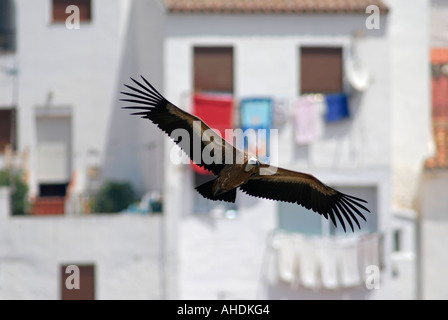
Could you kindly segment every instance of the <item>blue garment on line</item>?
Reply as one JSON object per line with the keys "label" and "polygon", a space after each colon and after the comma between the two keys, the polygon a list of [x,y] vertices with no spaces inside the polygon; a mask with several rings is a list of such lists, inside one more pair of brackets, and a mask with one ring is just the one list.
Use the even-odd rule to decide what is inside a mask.
{"label": "blue garment on line", "polygon": [[[252,129],[256,130],[264,129],[266,133],[265,140],[262,146],[258,146],[256,151],[261,161],[268,161],[270,136],[269,138],[272,122],[272,109],[273,101],[269,98],[247,98],[241,100],[240,104],[241,126],[243,130]],[[245,141],[244,150],[246,148],[249,142]],[[254,152],[254,149],[249,151]]]}
{"label": "blue garment on line", "polygon": [[348,106],[348,99],[346,93],[338,93],[336,94],[327,94],[325,97],[327,106],[326,121],[329,122],[335,122],[350,116]]}
{"label": "blue garment on line", "polygon": [[272,121],[272,100],[268,98],[247,98],[241,100],[240,105],[241,119],[241,123],[243,130],[248,128],[257,129],[270,129]]}

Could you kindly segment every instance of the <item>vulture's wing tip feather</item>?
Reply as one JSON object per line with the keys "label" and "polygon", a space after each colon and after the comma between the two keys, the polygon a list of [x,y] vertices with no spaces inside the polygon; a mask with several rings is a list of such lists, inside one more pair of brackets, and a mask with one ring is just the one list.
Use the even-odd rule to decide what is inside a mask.
{"label": "vulture's wing tip feather", "polygon": [[148,110],[148,111],[152,109],[152,108],[145,106],[124,106],[120,108],[125,109],[131,109],[140,110],[145,109],[143,110]]}
{"label": "vulture's wing tip feather", "polygon": [[350,227],[351,231],[355,233],[355,224],[358,229],[361,230],[361,225],[358,219],[359,215],[364,221],[368,221],[360,210],[361,209],[365,210],[370,213],[369,209],[359,203],[361,199],[363,203],[369,203],[365,200],[344,194],[335,190],[337,194],[331,195],[320,194],[320,202],[311,202],[306,198],[303,197],[296,202],[306,208],[311,207],[311,210],[323,216],[328,220],[330,220],[337,229],[339,224],[346,233],[347,231],[346,222]]}

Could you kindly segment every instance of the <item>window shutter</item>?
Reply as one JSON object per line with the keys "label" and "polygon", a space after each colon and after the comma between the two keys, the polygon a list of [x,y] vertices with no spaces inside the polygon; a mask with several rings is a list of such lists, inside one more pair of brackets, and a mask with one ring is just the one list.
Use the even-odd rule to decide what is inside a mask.
{"label": "window shutter", "polygon": [[80,13],[80,21],[90,21],[92,16],[91,11],[91,0],[53,0],[52,4],[53,6],[53,22],[65,22],[67,18],[70,14],[66,13],[66,8],[71,5],[75,5],[79,7]]}
{"label": "window shutter", "polygon": [[194,47],[194,90],[197,92],[211,91],[233,93],[233,47]]}
{"label": "window shutter", "polygon": [[300,93],[332,93],[343,92],[343,84],[342,79],[343,75],[342,56],[342,48],[310,47],[302,47],[300,51]]}

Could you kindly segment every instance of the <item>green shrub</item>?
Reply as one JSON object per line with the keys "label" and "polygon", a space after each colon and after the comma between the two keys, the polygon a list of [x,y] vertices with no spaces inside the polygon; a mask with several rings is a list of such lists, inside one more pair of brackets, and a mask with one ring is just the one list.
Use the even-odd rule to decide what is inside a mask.
{"label": "green shrub", "polygon": [[127,182],[105,181],[102,185],[99,191],[94,198],[92,204],[91,209],[93,213],[114,213],[119,212],[125,209],[132,203],[136,200],[135,194],[131,184]]}
{"label": "green shrub", "polygon": [[0,171],[0,186],[6,186],[10,187],[11,195],[11,203],[12,215],[25,215],[29,213],[29,208],[28,193],[29,189],[27,184],[23,180],[22,174],[11,170],[4,169]]}

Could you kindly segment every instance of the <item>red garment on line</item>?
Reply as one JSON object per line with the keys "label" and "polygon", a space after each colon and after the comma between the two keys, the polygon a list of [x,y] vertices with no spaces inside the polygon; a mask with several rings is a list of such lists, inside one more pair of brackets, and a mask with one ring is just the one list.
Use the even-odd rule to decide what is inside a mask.
{"label": "red garment on line", "polygon": [[[216,131],[223,137],[225,137],[225,129],[233,129],[233,98],[231,95],[215,94],[200,94],[198,93],[193,95],[193,114],[200,118],[212,129]],[[192,166],[195,172],[202,174],[211,174],[209,171],[196,165],[192,161]]]}

